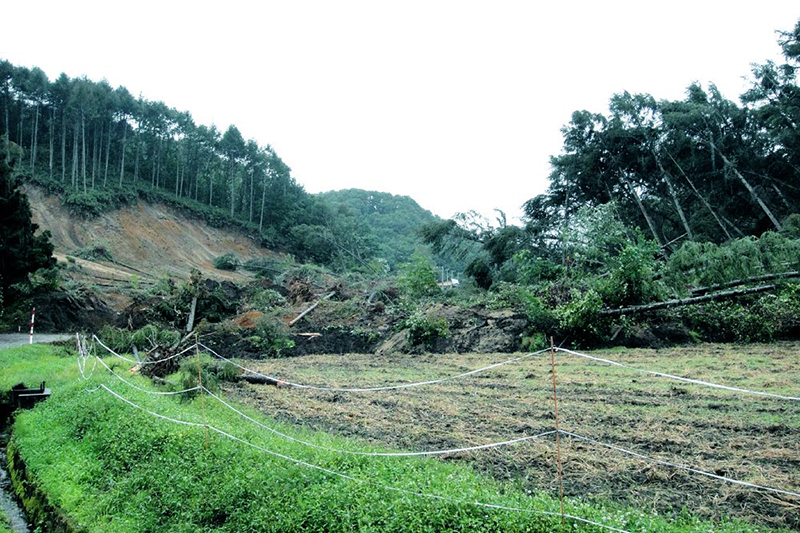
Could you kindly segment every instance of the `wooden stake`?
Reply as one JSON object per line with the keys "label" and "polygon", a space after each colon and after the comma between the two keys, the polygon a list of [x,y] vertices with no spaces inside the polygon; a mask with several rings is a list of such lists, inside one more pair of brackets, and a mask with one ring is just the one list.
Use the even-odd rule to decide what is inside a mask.
{"label": "wooden stake", "polygon": [[207,451],[209,449],[208,434],[208,428],[206,422],[206,418],[204,408],[204,398],[203,389],[201,368],[199,356],[199,341],[196,334],[196,360],[197,366],[199,387],[201,403],[201,407],[202,419],[204,429],[205,439],[205,447]]}
{"label": "wooden stake", "polygon": [[556,383],[556,373],[554,357],[554,344],[552,335],[550,339],[551,341],[551,364],[553,383],[553,391],[556,441],[557,461],[558,470],[559,492],[562,529],[563,530],[565,526],[563,492],[562,461],[561,458],[558,405]]}

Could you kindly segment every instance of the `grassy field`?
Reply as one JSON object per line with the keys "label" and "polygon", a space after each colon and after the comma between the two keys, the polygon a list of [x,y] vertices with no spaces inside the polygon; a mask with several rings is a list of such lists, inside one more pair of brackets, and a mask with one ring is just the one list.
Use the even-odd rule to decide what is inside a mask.
{"label": "grassy field", "polygon": [[[641,374],[559,352],[556,357],[560,423],[563,429],[667,461],[686,464],[716,474],[796,492],[800,491],[800,411],[798,403],[737,394]],[[374,445],[413,450],[470,446],[545,431],[554,427],[551,368],[548,353],[514,365],[432,386],[397,391],[350,394],[302,390],[286,387],[243,385],[229,388],[231,395],[279,419],[344,436],[359,436]],[[754,490],[648,462],[586,442],[561,437],[564,490],[569,497],[598,502],[611,501],[672,515],[687,513],[711,519],[734,516],[751,523],[800,528],[800,502],[797,498]],[[745,388],[797,395],[800,381],[800,343],[780,343],[765,345],[706,345],[660,350],[610,350],[592,353],[635,366]],[[413,356],[315,356],[247,363],[265,373],[298,382],[352,386],[424,380],[452,374],[508,359],[508,355],[457,354]],[[524,491],[558,492],[554,437],[504,448],[447,456],[445,460],[473,466]]]}
{"label": "grassy field", "polygon": [[[50,400],[17,416],[12,444],[53,501],[85,532],[303,531],[512,531],[547,532],[560,530],[558,516],[558,504],[549,490],[553,479],[552,441],[534,442],[503,451],[484,452],[449,460],[357,457],[312,448],[275,436],[244,421],[214,401],[149,395],[123,384],[98,366],[89,382],[80,381],[74,356],[53,348],[36,346],[0,351],[0,387],[4,388],[23,379],[32,383],[46,379],[54,394]],[[235,394],[257,405],[244,410],[256,419],[316,445],[365,451],[388,447],[416,449],[456,443],[481,443],[495,436],[517,435],[553,426],[545,410],[549,375],[542,359],[514,367],[508,366],[464,383],[379,396],[325,394],[271,387],[236,387]],[[618,489],[597,471],[623,472],[619,458],[598,453],[588,468],[578,460],[581,446],[564,441],[566,486],[572,496],[565,504],[569,514],[634,532],[747,532],[783,530],[764,526],[761,517],[741,515],[759,526],[728,519],[711,524],[688,512],[665,518],[653,512],[653,505],[628,506],[614,501]],[[339,357],[311,357],[269,362],[264,365],[308,381],[354,383],[409,379],[486,363],[487,356],[428,356],[406,359]],[[613,412],[631,403],[621,396],[631,383],[620,378],[615,389],[577,379],[581,365],[564,361],[558,365],[565,426],[587,434],[578,421],[578,393],[570,404],[569,391],[620,393],[620,403],[609,407]],[[211,429],[206,440],[203,428],[171,423],[125,403],[99,387],[101,383],[151,412],[195,423],[206,422],[243,440],[236,442]],[[653,385],[652,401],[696,394]],[[583,480],[585,487],[598,487],[596,494],[581,493],[568,487],[583,478],[575,473],[584,468],[596,477]],[[143,389],[156,390],[146,379],[128,373],[126,365],[114,363],[116,370]],[[655,437],[664,445],[659,426],[646,431],[638,421],[643,446]],[[567,520],[567,531],[598,532],[604,529]],[[649,471],[639,465],[632,475],[637,484],[628,489],[646,489],[649,482],[634,478]],[[612,415],[586,407],[583,422]],[[526,510],[512,511],[476,506],[474,501]],[[284,424],[259,413],[255,406],[287,420]],[[796,428],[796,414],[783,422],[770,422]],[[791,381],[769,386],[775,390],[791,388]],[[756,374],[738,384],[757,385]],[[643,411],[625,411],[631,420]],[[691,413],[671,412],[688,420]],[[760,407],[780,405],[759,400]],[[539,461],[521,469],[524,460]],[[396,374],[388,369],[407,367]],[[309,428],[297,428],[297,420]]]}

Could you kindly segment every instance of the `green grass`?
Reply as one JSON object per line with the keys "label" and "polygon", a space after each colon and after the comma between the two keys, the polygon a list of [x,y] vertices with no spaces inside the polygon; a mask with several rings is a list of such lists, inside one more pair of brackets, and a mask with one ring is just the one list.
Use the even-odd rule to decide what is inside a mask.
{"label": "green grass", "polygon": [[[51,499],[86,532],[304,531],[335,532],[355,531],[384,532],[494,531],[557,532],[559,520],[537,512],[556,512],[559,504],[544,493],[527,493],[511,485],[478,474],[470,467],[426,459],[356,457],[317,450],[281,439],[244,421],[206,396],[202,410],[200,397],[186,402],[174,397],[156,397],[131,389],[98,366],[90,382],[80,382],[75,358],[66,356],[65,350],[36,346],[0,351],[0,385],[47,380],[54,396],[34,409],[17,414],[11,442]],[[634,532],[751,532],[771,530],[737,522],[711,524],[685,514],[669,520],[643,511],[610,504],[586,504],[574,499],[567,502],[566,512]],[[207,448],[203,429],[169,423],[127,405],[102,389],[92,393],[84,391],[102,383],[139,405],[164,415],[198,423],[205,417],[208,423],[264,448],[366,481],[362,484],[281,459],[209,431]],[[245,407],[248,414],[283,431],[324,446],[354,449],[371,449],[356,441],[279,424]],[[529,509],[530,513],[502,511],[382,489],[384,485],[461,501],[478,501]],[[142,387],[153,389],[146,379],[128,374],[124,365],[117,370]],[[569,531],[597,532],[599,528],[568,522]]]}
{"label": "green grass", "polygon": [[4,512],[0,508],[0,533],[14,533],[10,527],[10,523],[8,518]]}

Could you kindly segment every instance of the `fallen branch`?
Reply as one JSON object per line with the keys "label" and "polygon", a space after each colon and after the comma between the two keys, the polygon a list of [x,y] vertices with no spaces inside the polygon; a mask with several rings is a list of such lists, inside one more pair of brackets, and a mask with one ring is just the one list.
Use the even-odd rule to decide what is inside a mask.
{"label": "fallen branch", "polygon": [[762,285],[756,287],[718,292],[701,296],[657,302],[650,304],[634,306],[616,309],[604,309],[599,312],[599,316],[619,316],[629,314],[637,314],[656,310],[696,304],[710,301],[714,301],[774,290],[776,285]]}
{"label": "fallen branch", "polygon": [[335,291],[324,296],[309,307],[297,316],[297,317],[290,321],[288,325],[291,327],[297,322],[314,309],[324,300],[331,298],[335,293]]}

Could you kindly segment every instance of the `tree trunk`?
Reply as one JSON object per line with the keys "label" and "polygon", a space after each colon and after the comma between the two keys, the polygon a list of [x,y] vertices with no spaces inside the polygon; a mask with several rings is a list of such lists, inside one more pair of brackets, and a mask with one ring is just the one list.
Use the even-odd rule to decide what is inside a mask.
{"label": "tree trunk", "polygon": [[624,171],[619,171],[622,177],[632,194],[636,203],[643,215],[647,223],[650,230],[658,244],[663,250],[664,246],[663,241],[657,232],[655,226],[638,194],[638,193],[630,180]]}
{"label": "tree trunk", "polygon": [[120,167],[119,184],[121,188],[123,182],[125,163],[126,144],[127,130],[127,122],[123,120],[123,136],[121,148],[121,160]]}
{"label": "tree trunk", "polygon": [[82,170],[83,190],[85,194],[87,191],[87,160],[85,130],[85,117],[83,113],[81,115],[81,133],[82,155]]}
{"label": "tree trunk", "polygon": [[109,170],[110,150],[113,127],[113,120],[109,125],[107,137],[106,150],[105,165],[104,172],[103,185],[105,189],[107,182]]}
{"label": "tree trunk", "polygon": [[74,126],[73,145],[73,150],[72,173],[72,187],[77,189],[77,179],[79,164],[79,123],[76,118],[76,121]]}
{"label": "tree trunk", "polygon": [[54,120],[53,116],[55,111],[51,108],[49,124],[49,179],[52,180],[54,167]]}
{"label": "tree trunk", "polygon": [[[97,154],[98,146],[98,134],[95,128],[93,135],[92,161],[91,182],[91,188],[94,189],[96,182],[96,175],[98,163],[98,158]],[[102,125],[101,125],[100,137],[102,138],[103,129],[102,131]]]}
{"label": "tree trunk", "polygon": [[599,316],[617,316],[644,313],[650,311],[662,309],[678,307],[711,301],[726,299],[773,290],[777,287],[774,285],[763,285],[751,288],[725,291],[695,297],[671,300],[644,305],[633,306],[625,308],[615,309],[604,309],[599,312]]}
{"label": "tree trunk", "polygon": [[260,214],[259,227],[259,233],[261,233],[263,229],[264,210],[265,206],[265,200],[267,185],[267,179],[268,175],[266,172],[262,181],[262,193]]}
{"label": "tree trunk", "polygon": [[140,149],[141,151],[140,133],[137,129],[136,139],[135,137],[136,147],[135,163],[134,172],[134,185],[137,183],[139,171],[140,161]]}
{"label": "tree trunk", "polygon": [[235,179],[233,171],[233,167],[230,176],[230,215],[232,219],[234,215],[235,193]]}
{"label": "tree trunk", "polygon": [[725,225],[705,198],[696,187],[692,181],[672,155],[667,152],[667,154],[676,166],[680,172],[689,184],[694,193],[698,197],[705,207],[710,213],[725,234],[728,240],[732,239],[731,235],[728,231]]}
{"label": "tree trunk", "polygon": [[726,167],[733,171],[740,181],[750,193],[753,198],[758,204],[779,232],[781,229],[781,225],[751,185],[724,154],[717,149],[714,143],[710,139],[711,148],[720,155]]}
{"label": "tree trunk", "polygon": [[65,180],[66,174],[66,122],[64,113],[62,110],[61,119],[62,128],[61,143],[61,150],[62,180],[61,178],[62,184]]}
{"label": "tree trunk", "polygon": [[658,165],[667,184],[668,191],[672,199],[688,237],[690,241],[695,241],[694,236],[685,214],[680,204],[671,178],[668,172],[664,168],[661,163],[657,160]]}
{"label": "tree trunk", "polygon": [[36,156],[38,141],[38,134],[39,110],[39,104],[37,103],[35,110],[35,118],[31,151],[31,174],[33,175],[35,171]]}
{"label": "tree trunk", "polygon": [[691,292],[693,296],[698,296],[712,291],[739,286],[745,284],[768,281],[779,279],[783,279],[800,277],[800,271],[790,271],[784,272],[749,277],[744,279],[734,280],[728,282],[710,285],[710,286],[694,288]]}
{"label": "tree trunk", "polygon": [[253,218],[253,206],[254,184],[254,172],[251,168],[250,175],[250,187],[249,210],[249,216],[248,221],[252,224]]}

